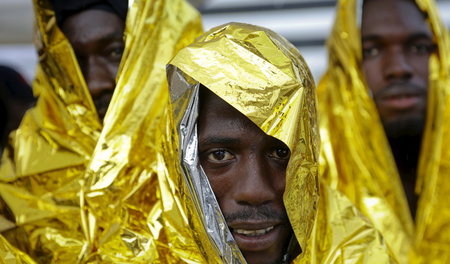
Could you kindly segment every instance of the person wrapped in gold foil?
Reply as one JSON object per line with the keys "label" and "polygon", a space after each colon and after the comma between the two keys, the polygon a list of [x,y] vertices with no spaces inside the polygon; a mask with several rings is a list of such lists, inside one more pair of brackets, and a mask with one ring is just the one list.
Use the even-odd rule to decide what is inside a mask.
{"label": "person wrapped in gold foil", "polygon": [[401,263],[450,263],[450,207],[447,198],[450,188],[449,144],[450,104],[450,48],[448,33],[439,17],[434,1],[430,0],[363,1],[347,0],[338,2],[335,25],[328,41],[329,60],[328,69],[318,86],[318,93],[322,147],[321,156],[321,176],[323,180],[346,195],[372,222],[383,235],[387,243]]}
{"label": "person wrapped in gold foil", "polygon": [[154,185],[159,196],[155,204],[151,219],[159,245],[156,249],[159,255],[158,261],[164,263],[372,263],[397,263],[390,256],[383,239],[346,198],[318,182],[319,135],[318,131],[314,82],[309,69],[297,49],[284,38],[267,29],[247,24],[229,23],[212,29],[200,37],[192,44],[178,52],[167,68],[173,119],[172,134],[165,134],[163,158],[167,172],[164,178],[158,173],[159,185]]}
{"label": "person wrapped in gold foil", "polygon": [[[162,120],[168,96],[165,66],[177,50],[190,43],[202,31],[199,13],[182,0],[129,1],[126,22],[114,17],[110,11],[115,9],[106,3],[119,1],[96,1],[70,2],[78,5],[95,2],[95,8],[64,17],[64,24],[60,25],[61,17],[56,16],[50,1],[35,0],[34,5],[36,20],[36,46],[39,56],[39,63],[33,87],[35,93],[39,98],[36,106],[27,113],[19,129],[12,134],[9,145],[3,156],[0,172],[1,219],[0,224],[2,239],[0,243],[5,250],[0,252],[0,259],[11,258],[12,254],[21,255],[26,254],[30,256],[24,263],[31,259],[38,263],[146,263],[129,244],[127,234],[136,229],[136,225],[127,227],[124,220],[140,219],[138,214],[127,215],[125,209],[116,217],[120,219],[120,224],[114,218],[106,219],[116,228],[105,235],[94,223],[95,217],[86,213],[88,207],[97,212],[113,208],[115,202],[125,202],[119,199],[119,193],[132,199],[138,183],[133,188],[117,190],[117,196],[110,200],[103,200],[96,205],[84,199],[85,182],[92,176],[90,168],[97,164],[100,157],[108,159],[111,167],[117,159],[131,166],[144,163],[147,169],[157,172],[159,168],[152,167],[157,159],[155,152],[161,150],[153,142],[156,121]],[[141,152],[123,154],[138,140],[147,139],[146,143],[138,142],[142,147]],[[106,16],[113,17],[109,24],[99,28],[95,19]],[[103,35],[113,25],[122,25],[122,35],[112,32],[107,36]],[[102,36],[103,45],[87,41],[86,36],[95,38]],[[151,183],[151,179],[140,177],[138,186],[145,186]],[[68,2],[52,1],[57,8],[66,9]],[[93,78],[106,75],[98,84],[92,82]],[[148,214],[147,208],[139,203],[142,214]],[[84,23],[83,28],[90,30],[81,32],[77,23]],[[117,63],[112,67],[104,60],[113,60]],[[116,149],[122,149],[120,156],[113,156]],[[115,234],[119,234],[119,240],[115,240]]]}

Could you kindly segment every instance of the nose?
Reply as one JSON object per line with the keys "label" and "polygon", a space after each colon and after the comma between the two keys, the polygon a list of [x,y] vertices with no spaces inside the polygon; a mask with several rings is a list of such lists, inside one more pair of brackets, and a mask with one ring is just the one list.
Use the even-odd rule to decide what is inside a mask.
{"label": "nose", "polygon": [[413,69],[410,63],[407,55],[402,47],[396,47],[389,50],[384,58],[384,78],[388,81],[405,81],[410,79],[413,75]]}
{"label": "nose", "polygon": [[85,67],[84,74],[85,79],[91,95],[94,99],[100,97],[102,94],[114,92],[115,84],[115,74],[106,64],[101,61],[101,59],[96,57],[97,56],[93,56],[89,58],[88,63]]}
{"label": "nose", "polygon": [[259,158],[254,155],[250,155],[244,160],[240,161],[242,168],[240,171],[241,176],[239,182],[236,184],[237,188],[234,193],[234,199],[238,204],[252,206],[257,206],[272,203],[276,198],[276,191],[271,180],[271,172],[267,165],[266,161],[261,157]]}

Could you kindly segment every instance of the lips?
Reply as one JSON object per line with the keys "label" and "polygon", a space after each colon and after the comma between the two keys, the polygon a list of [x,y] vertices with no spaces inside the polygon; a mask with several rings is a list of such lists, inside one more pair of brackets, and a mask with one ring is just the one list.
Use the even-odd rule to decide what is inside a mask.
{"label": "lips", "polygon": [[399,110],[407,110],[414,107],[420,103],[421,101],[422,103],[422,97],[417,95],[399,94],[401,95],[388,97],[387,98],[383,98],[383,103],[386,105]]}
{"label": "lips", "polygon": [[274,229],[274,226],[269,226],[271,227],[261,229],[253,230],[239,229],[235,229],[234,232],[240,235],[248,236],[250,237],[254,237],[264,235],[268,233],[269,232]]}
{"label": "lips", "polygon": [[374,98],[378,103],[382,104],[384,108],[389,109],[393,111],[409,111],[420,106],[425,105],[426,95],[425,89],[413,85],[407,84],[409,85],[394,85],[384,89],[374,96]]}
{"label": "lips", "polygon": [[233,224],[229,226],[235,240],[239,247],[243,251],[263,251],[269,249],[276,244],[277,244],[282,231],[283,227],[280,223],[270,222],[256,222],[254,223],[245,223]]}

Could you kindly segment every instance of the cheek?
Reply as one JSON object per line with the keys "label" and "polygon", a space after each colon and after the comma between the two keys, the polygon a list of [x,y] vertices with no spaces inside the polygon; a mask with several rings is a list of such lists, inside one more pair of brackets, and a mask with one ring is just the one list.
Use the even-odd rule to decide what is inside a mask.
{"label": "cheek", "polygon": [[415,58],[412,61],[416,75],[416,79],[419,79],[420,85],[424,85],[427,86],[429,79],[429,56],[425,57],[421,57]]}
{"label": "cheek", "polygon": [[285,176],[286,177],[285,173],[284,173],[277,175],[277,177],[275,179],[275,183],[274,181],[273,186],[275,186],[275,190],[278,195],[278,196],[282,197],[284,193],[285,190],[286,180]]}
{"label": "cheek", "polygon": [[216,198],[222,208],[222,204],[226,199],[227,201],[226,196],[231,193],[231,191],[233,188],[233,183],[235,182],[232,177],[228,177],[225,175],[216,175],[213,173],[205,171],[205,172],[208,177],[209,182],[216,197]]}
{"label": "cheek", "polygon": [[116,78],[120,63],[120,62],[112,60],[108,58],[104,58],[103,63],[106,67],[108,71],[108,75],[113,79],[115,79]]}
{"label": "cheek", "polygon": [[368,87],[372,92],[375,92],[379,90],[383,87],[382,82],[383,81],[382,77],[382,73],[380,69],[381,65],[378,59],[372,59],[372,60],[363,62],[363,63],[362,67],[364,76]]}
{"label": "cheek", "polygon": [[271,164],[270,168],[272,177],[271,178],[271,184],[273,187],[278,197],[282,197],[284,193],[286,180],[286,166],[273,163],[275,164]]}

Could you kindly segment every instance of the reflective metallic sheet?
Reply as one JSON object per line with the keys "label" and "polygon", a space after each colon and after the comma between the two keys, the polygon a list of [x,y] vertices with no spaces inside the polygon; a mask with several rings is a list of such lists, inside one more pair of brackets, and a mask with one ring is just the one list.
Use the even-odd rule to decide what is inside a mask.
{"label": "reflective metallic sheet", "polygon": [[[177,170],[167,174],[165,181],[178,182],[179,190],[175,193],[161,193],[161,202],[180,201],[177,205],[181,214],[186,216],[187,222],[176,222],[186,229],[197,234],[193,243],[205,251],[199,253],[210,258],[207,263],[245,263],[224,219],[207,177],[199,163],[197,148],[197,122],[199,98],[199,84],[202,84],[249,118],[266,133],[286,143],[292,151],[291,159],[288,165],[284,203],[296,237],[304,251],[292,263],[394,263],[380,235],[361,215],[347,199],[335,191],[324,186],[320,187],[317,179],[319,154],[316,103],[313,79],[307,66],[300,54],[288,41],[268,29],[246,24],[230,23],[212,29],[176,55],[168,67],[168,75],[174,123],[177,137],[171,138],[165,145],[171,147],[165,150],[173,155],[172,160],[179,158],[181,162],[167,164],[168,168],[178,166]],[[188,241],[191,234],[181,231],[178,238]]]}
{"label": "reflective metallic sheet", "polygon": [[400,263],[450,263],[450,207],[447,198],[450,188],[450,181],[445,178],[450,176],[450,141],[450,100],[450,45],[447,31],[438,16],[434,1],[430,0],[416,0],[417,5],[428,15],[428,21],[438,47],[437,52],[430,57],[430,79],[427,123],[423,143],[416,191],[420,196],[416,218],[416,223],[413,223],[398,172],[375,106],[369,95],[360,66],[362,60],[359,22],[360,24],[362,1],[352,0],[341,0],[338,5],[336,21],[328,43],[329,57],[329,68],[318,87],[321,138],[322,142],[321,161],[321,175],[323,180],[349,197],[362,212],[371,219],[374,224],[381,232]]}
{"label": "reflective metallic sheet", "polygon": [[[10,243],[27,254],[38,263],[151,263],[153,252],[148,250],[155,246],[150,234],[158,231],[157,206],[153,207],[152,199],[161,194],[144,191],[156,178],[162,168],[158,165],[161,148],[158,141],[152,139],[161,135],[153,133],[156,129],[154,120],[167,120],[163,117],[168,97],[165,66],[177,50],[190,43],[202,31],[199,13],[182,0],[130,0],[125,33],[126,46],[117,78],[116,90],[104,121],[104,127],[99,120],[94,105],[70,45],[56,25],[52,8],[47,0],[33,0],[36,17],[36,45],[39,56],[39,65],[33,86],[35,94],[39,96],[37,106],[28,112],[20,127],[12,136],[9,147],[3,156],[0,177],[1,212],[0,231]],[[170,206],[158,203],[161,207]]]}
{"label": "reflective metallic sheet", "polygon": [[28,256],[22,252],[13,247],[4,237],[0,235],[0,263],[3,264],[33,264],[37,263],[35,262]]}

